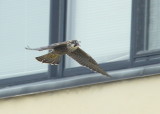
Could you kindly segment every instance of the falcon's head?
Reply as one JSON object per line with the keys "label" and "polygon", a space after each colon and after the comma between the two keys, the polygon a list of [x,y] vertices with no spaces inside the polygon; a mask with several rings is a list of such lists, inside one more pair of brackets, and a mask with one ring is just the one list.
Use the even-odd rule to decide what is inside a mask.
{"label": "falcon's head", "polygon": [[79,47],[80,45],[79,46],[80,41],[74,40],[72,40],[69,42],[71,46],[75,47]]}

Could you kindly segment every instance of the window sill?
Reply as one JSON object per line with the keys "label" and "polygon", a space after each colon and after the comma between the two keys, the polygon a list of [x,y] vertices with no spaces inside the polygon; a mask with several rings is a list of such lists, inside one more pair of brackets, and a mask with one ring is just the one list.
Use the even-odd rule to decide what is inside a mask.
{"label": "window sill", "polygon": [[129,69],[118,70],[116,71],[108,72],[112,77],[113,78],[108,78],[99,74],[95,73],[93,74],[81,75],[72,77],[68,77],[59,79],[50,80],[27,84],[8,87],[0,89],[0,98],[7,98],[12,97],[25,95],[38,93],[52,91],[64,89],[89,85],[101,83],[110,82],[127,79],[131,79],[133,78],[149,76],[155,74],[159,74],[160,72],[160,64],[156,64],[154,65],[150,65],[142,67],[138,67]]}

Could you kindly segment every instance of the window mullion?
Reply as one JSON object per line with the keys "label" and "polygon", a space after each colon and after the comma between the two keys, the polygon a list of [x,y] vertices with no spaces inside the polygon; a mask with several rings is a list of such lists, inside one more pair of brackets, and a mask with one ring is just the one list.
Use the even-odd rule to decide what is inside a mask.
{"label": "window mullion", "polygon": [[[49,43],[51,44],[64,41],[65,40],[65,36],[66,20],[66,8],[67,0],[50,0],[50,41]],[[63,75],[64,63],[65,62],[61,62],[60,65],[57,66],[53,66],[49,65],[49,67],[50,77],[55,78],[61,77]],[[61,59],[64,60],[64,58]]]}
{"label": "window mullion", "polygon": [[148,48],[148,18],[146,18],[149,16],[145,14],[148,14],[148,10],[147,9],[149,5],[148,4],[148,0],[133,0],[132,3],[132,20],[131,37],[131,49],[130,53],[131,57],[130,55],[131,64],[132,66],[136,66],[136,64],[139,65],[139,63],[143,63],[145,62],[146,64],[147,59],[146,57],[142,58],[139,58],[144,51]]}

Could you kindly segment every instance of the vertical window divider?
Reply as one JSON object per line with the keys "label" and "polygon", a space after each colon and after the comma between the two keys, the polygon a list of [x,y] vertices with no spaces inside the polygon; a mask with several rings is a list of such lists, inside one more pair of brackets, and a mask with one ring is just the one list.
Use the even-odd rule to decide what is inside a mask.
{"label": "vertical window divider", "polygon": [[145,50],[148,50],[149,48],[149,24],[150,10],[150,0],[146,0],[145,3],[145,22],[144,35],[146,41],[144,42],[146,43],[145,46]]}
{"label": "vertical window divider", "polygon": [[[66,30],[66,14],[67,10],[66,12],[67,6],[67,0],[50,0],[50,39],[49,44],[51,44],[64,41],[65,40],[66,32],[65,34]],[[49,69],[50,77],[53,78],[58,78],[63,76],[64,62],[64,57],[62,57],[62,60],[60,64],[58,65],[51,66],[53,65],[49,65]]]}
{"label": "vertical window divider", "polygon": [[[147,21],[145,15],[146,17],[146,4],[148,0],[147,1],[145,0],[132,0],[132,12],[131,29],[131,44],[130,55],[131,67],[135,66],[136,59],[139,57],[140,57],[138,53],[142,50],[148,48],[145,46],[147,46],[144,42],[149,39],[145,39],[147,38],[146,30],[147,28],[146,23]],[[146,61],[144,60],[146,59],[142,60],[142,61]]]}
{"label": "vertical window divider", "polygon": [[132,11],[131,15],[132,13],[131,18],[131,36],[130,45],[131,43],[130,50],[130,67],[132,67],[134,62],[134,58],[136,54],[136,42],[135,38],[137,37],[136,29],[137,27],[137,23],[136,25],[137,21],[137,15],[136,17],[137,9],[138,1],[136,0],[132,0]]}

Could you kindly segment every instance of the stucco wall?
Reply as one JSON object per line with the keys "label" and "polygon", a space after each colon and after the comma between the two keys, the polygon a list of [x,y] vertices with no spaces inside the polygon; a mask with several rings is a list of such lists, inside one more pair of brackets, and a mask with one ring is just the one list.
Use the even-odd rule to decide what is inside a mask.
{"label": "stucco wall", "polygon": [[31,95],[13,98],[0,100],[0,114],[160,114],[160,76],[151,76],[153,77],[149,77],[129,80],[115,82],[95,85],[71,89],[57,91],[45,93],[35,95]]}

